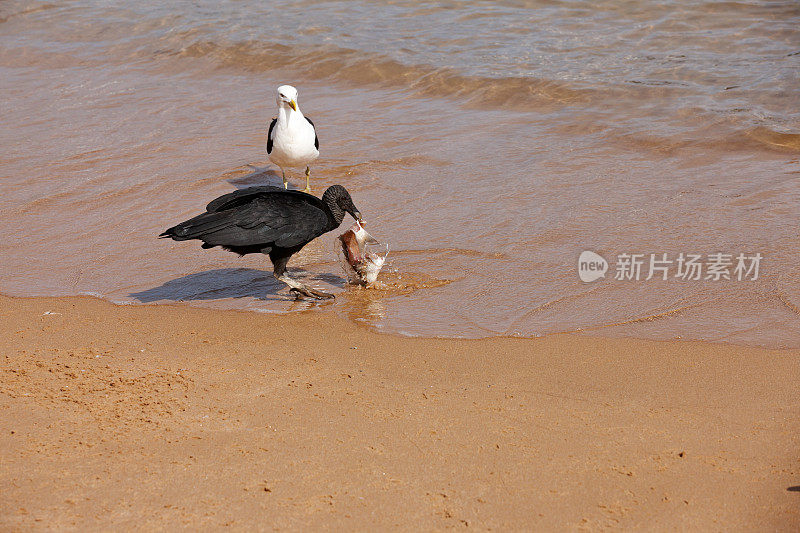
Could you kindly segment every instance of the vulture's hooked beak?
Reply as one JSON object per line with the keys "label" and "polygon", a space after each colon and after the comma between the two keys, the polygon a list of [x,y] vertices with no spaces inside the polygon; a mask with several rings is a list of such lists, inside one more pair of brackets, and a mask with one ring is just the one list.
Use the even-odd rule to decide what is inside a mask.
{"label": "vulture's hooked beak", "polygon": [[350,214],[352,215],[354,219],[358,221],[359,223],[363,225],[363,221],[361,215],[359,211],[354,211],[354,212]]}

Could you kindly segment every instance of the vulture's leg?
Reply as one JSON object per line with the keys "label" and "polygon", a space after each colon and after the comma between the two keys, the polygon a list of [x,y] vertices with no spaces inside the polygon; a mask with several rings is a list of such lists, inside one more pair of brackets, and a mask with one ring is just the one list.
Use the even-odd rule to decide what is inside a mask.
{"label": "vulture's leg", "polygon": [[283,184],[285,189],[288,189],[288,183],[287,179],[285,175],[285,170],[282,168],[281,167],[282,172]]}
{"label": "vulture's leg", "polygon": [[310,194],[311,192],[310,183],[310,167],[307,166],[305,173],[306,177],[306,187],[303,192],[309,193]]}
{"label": "vulture's leg", "polygon": [[292,293],[298,294],[317,299],[327,299],[334,298],[334,295],[311,288],[289,277],[286,273],[286,265],[290,257],[272,258],[274,269],[273,274],[275,278],[289,286]]}

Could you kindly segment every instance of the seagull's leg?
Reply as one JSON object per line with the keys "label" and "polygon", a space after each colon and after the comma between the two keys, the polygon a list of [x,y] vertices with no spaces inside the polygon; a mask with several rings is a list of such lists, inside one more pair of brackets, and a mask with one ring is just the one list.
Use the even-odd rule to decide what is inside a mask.
{"label": "seagull's leg", "polygon": [[305,173],[306,177],[306,187],[303,192],[309,193],[310,194],[311,192],[310,183],[310,167],[307,166]]}
{"label": "seagull's leg", "polygon": [[282,168],[281,167],[282,172],[283,184],[285,189],[288,189],[288,183],[287,179],[285,175],[285,170]]}
{"label": "seagull's leg", "polygon": [[273,259],[274,269],[273,274],[275,278],[289,286],[292,293],[298,294],[317,299],[325,299],[336,298],[333,294],[328,293],[311,288],[289,277],[285,272],[289,257],[282,257]]}

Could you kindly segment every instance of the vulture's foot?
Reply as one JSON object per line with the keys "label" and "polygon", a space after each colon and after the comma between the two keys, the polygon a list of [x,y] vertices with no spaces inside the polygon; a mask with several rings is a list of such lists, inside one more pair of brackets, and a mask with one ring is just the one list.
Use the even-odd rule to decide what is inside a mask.
{"label": "vulture's foot", "polygon": [[296,295],[300,295],[309,297],[317,299],[330,299],[335,298],[335,295],[306,287],[302,288],[299,288],[294,287],[290,289],[290,292]]}
{"label": "vulture's foot", "polygon": [[300,295],[318,299],[330,299],[336,297],[332,294],[328,293],[311,288],[289,277],[285,274],[284,274],[276,278],[286,284],[290,287],[290,292],[296,295]]}

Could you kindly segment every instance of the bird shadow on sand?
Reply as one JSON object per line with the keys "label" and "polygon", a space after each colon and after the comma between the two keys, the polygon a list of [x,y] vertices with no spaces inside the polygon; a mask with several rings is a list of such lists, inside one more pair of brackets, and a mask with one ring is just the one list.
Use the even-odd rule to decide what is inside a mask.
{"label": "bird shadow on sand", "polygon": [[[289,292],[287,286],[274,278],[270,272],[247,268],[226,268],[211,270],[187,275],[166,282],[162,285],[131,294],[129,295],[143,303],[162,301],[196,301],[232,298],[252,298],[264,301],[290,301],[295,299]],[[346,280],[342,277],[326,273],[316,274],[296,270],[289,275],[313,286],[318,280],[339,287],[345,286]]]}
{"label": "bird shadow on sand", "polygon": [[239,189],[255,186],[267,185],[279,187],[283,188],[282,176],[276,171],[268,167],[259,167],[252,164],[245,165],[254,170],[247,174],[234,177],[226,180]]}

